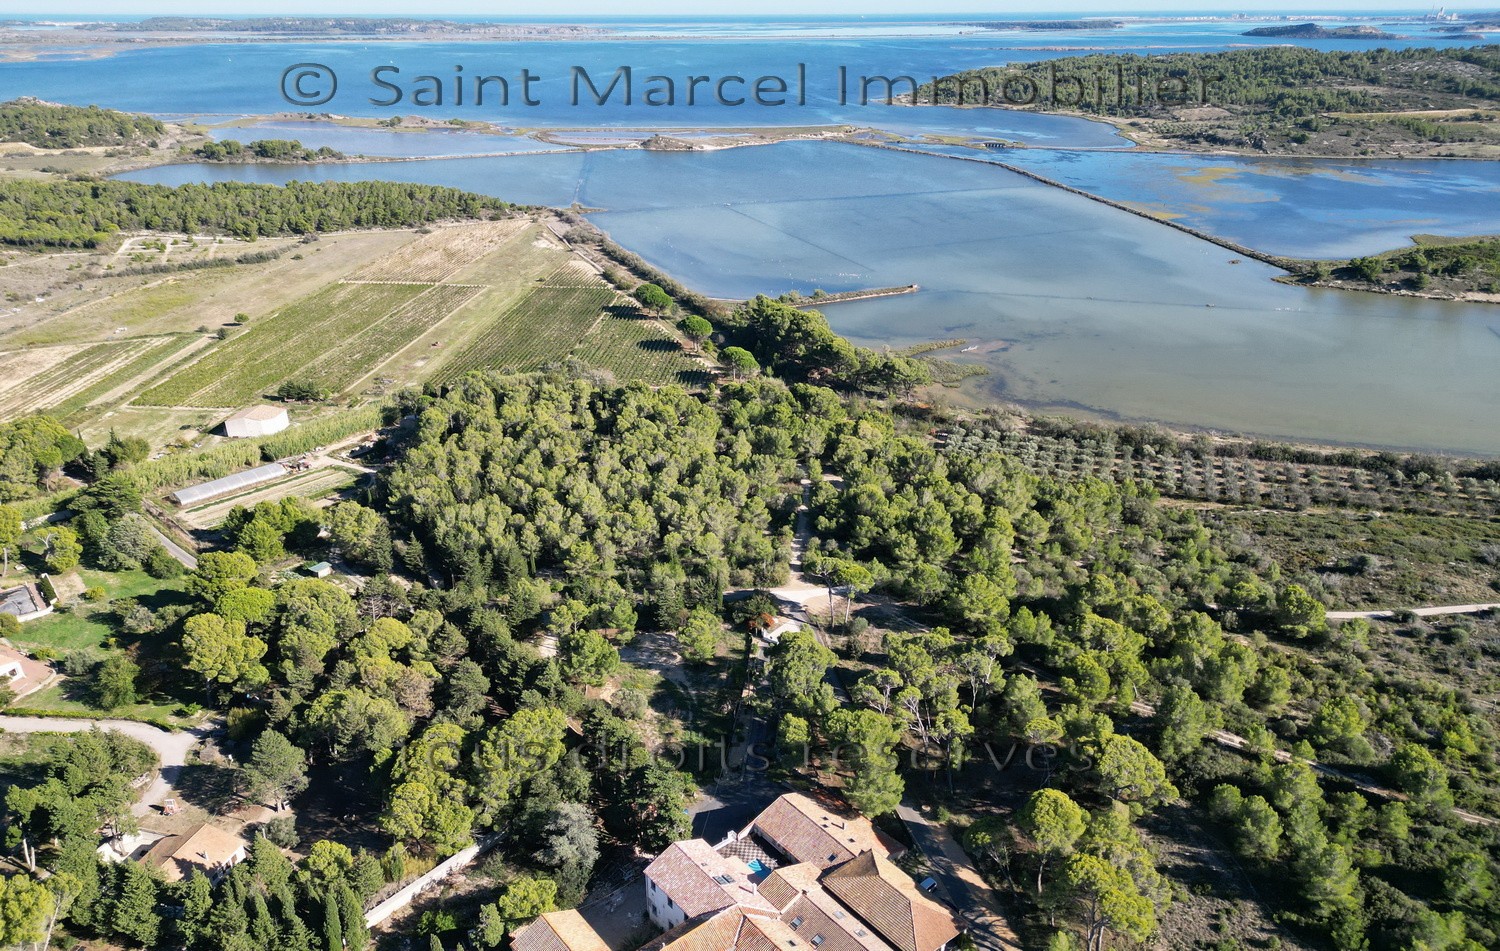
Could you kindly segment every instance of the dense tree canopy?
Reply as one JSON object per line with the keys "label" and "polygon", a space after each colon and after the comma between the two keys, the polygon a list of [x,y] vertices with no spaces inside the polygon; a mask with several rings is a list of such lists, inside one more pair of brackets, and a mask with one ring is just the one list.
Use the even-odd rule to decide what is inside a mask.
{"label": "dense tree canopy", "polygon": [[166,128],[159,120],[143,115],[125,113],[92,106],[82,107],[51,104],[27,98],[0,103],[0,142],[20,142],[44,149],[66,149],[93,146],[113,146],[143,143],[163,134]]}
{"label": "dense tree canopy", "polygon": [[498,199],[438,186],[384,182],[293,182],[284,186],[238,183],[189,184],[173,187],[118,181],[33,181],[8,179],[0,183],[0,243],[27,246],[96,247],[121,230],[227,234],[243,238],[278,235],[305,235],[346,229],[408,227],[450,218],[485,218],[506,215],[512,207]]}

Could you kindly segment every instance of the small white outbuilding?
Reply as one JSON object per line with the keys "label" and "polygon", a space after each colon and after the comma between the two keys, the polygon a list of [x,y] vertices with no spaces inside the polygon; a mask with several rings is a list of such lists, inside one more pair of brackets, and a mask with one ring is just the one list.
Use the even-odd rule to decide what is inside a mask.
{"label": "small white outbuilding", "polygon": [[224,421],[225,435],[232,438],[242,438],[264,436],[280,432],[288,428],[290,424],[288,413],[285,408],[261,404],[245,408],[233,414]]}

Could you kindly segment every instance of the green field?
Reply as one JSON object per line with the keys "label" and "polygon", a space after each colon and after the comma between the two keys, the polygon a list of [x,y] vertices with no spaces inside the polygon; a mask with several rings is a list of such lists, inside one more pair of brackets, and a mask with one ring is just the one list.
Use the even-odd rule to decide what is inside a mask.
{"label": "green field", "polygon": [[185,725],[194,712],[193,708],[175,700],[163,699],[159,702],[145,701],[104,710],[87,699],[91,689],[76,681],[68,680],[53,685],[21,699],[14,707],[22,713],[33,711],[91,719],[102,717],[142,721],[157,724],[172,724]]}
{"label": "green field", "polygon": [[467,343],[449,356],[435,375],[440,380],[452,379],[474,370],[503,369],[528,372],[571,357],[614,374],[618,379],[651,383],[696,382],[701,370],[655,322],[642,319],[637,309],[601,283],[589,282],[575,273],[560,273],[503,310]]}
{"label": "green field", "polygon": [[[286,379],[305,376],[334,391],[352,381],[358,359],[366,370],[399,349],[381,327],[395,317],[397,327],[405,325],[404,308],[435,288],[419,284],[363,284],[339,283],[328,287],[256,323],[142,395],[136,402],[153,405],[232,407],[256,400]],[[399,340],[401,347],[417,334]],[[327,359],[330,353],[339,354],[332,362]]]}
{"label": "green field", "polygon": [[61,405],[81,406],[142,372],[151,362],[163,360],[169,350],[186,346],[187,338],[180,336],[165,337],[145,337],[98,343],[84,347],[57,364],[0,393],[0,412],[18,415],[29,411]]}
{"label": "green field", "polygon": [[99,648],[116,634],[109,614],[110,601],[132,597],[152,606],[177,599],[181,588],[180,580],[161,581],[140,570],[113,572],[82,569],[78,572],[85,586],[104,588],[106,598],[93,602],[80,599],[66,610],[59,609],[50,615],[24,624],[20,633],[11,639],[18,644],[33,648],[48,648],[59,652]]}
{"label": "green field", "polygon": [[50,408],[53,414],[62,417],[79,412],[102,400],[117,388],[150,372],[174,359],[196,339],[196,335],[179,334],[149,339],[155,343],[109,373]]}
{"label": "green field", "polygon": [[652,385],[676,384],[699,386],[706,384],[708,377],[706,369],[683,350],[677,340],[667,335],[657,321],[643,319],[637,311],[622,307],[612,307],[572,352],[574,357],[590,365],[609,371],[621,382],[641,381]]}
{"label": "green field", "polygon": [[[368,397],[478,369],[534,370],[572,357],[624,381],[700,386],[708,379],[697,357],[685,351],[668,323],[642,317],[636,307],[552,236],[543,222],[502,222],[438,229],[395,247],[378,241],[339,257],[325,284],[311,284],[301,272],[291,293],[259,294],[218,272],[184,273],[158,285],[125,290],[79,307],[26,332],[37,339],[97,336],[74,351],[0,354],[0,378],[44,367],[37,375],[0,390],[0,414],[47,409],[92,439],[112,429],[145,436],[154,446],[165,446],[212,425],[224,411],[268,398],[287,380],[307,380],[333,397]],[[287,269],[322,249],[315,247],[285,260]],[[222,326],[223,341],[205,337],[210,326]],[[241,310],[251,315],[247,323],[229,320]],[[200,332],[186,332],[196,319]]]}
{"label": "green field", "polygon": [[438,376],[450,379],[476,369],[507,368],[515,370],[532,370],[565,357],[592,328],[615,295],[609,288],[597,283],[590,286],[560,286],[550,281],[538,287],[503,312],[471,341],[449,357]]}

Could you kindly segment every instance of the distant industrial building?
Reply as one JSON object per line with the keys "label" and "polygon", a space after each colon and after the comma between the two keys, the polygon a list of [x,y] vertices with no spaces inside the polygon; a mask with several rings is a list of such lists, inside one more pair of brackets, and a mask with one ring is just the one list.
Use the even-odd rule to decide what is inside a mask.
{"label": "distant industrial building", "polygon": [[286,409],[262,404],[245,408],[228,417],[223,424],[226,436],[233,438],[247,438],[271,435],[287,429],[291,423]]}
{"label": "distant industrial building", "polygon": [[278,463],[270,463],[232,475],[176,490],[169,496],[180,505],[188,506],[233,493],[239,490],[278,479],[289,474],[289,469]]}

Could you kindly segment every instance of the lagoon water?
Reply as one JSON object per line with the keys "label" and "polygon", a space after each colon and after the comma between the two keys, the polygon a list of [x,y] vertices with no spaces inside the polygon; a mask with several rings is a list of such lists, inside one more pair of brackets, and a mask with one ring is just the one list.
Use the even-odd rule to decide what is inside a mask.
{"label": "lagoon water", "polygon": [[564,147],[521,135],[502,135],[460,131],[431,130],[418,132],[338,126],[324,121],[260,121],[248,124],[210,128],[210,135],[215,139],[248,142],[258,139],[284,139],[295,140],[310,148],[326,147],[352,155],[379,157],[434,157],[515,152],[553,151]]}
{"label": "lagoon water", "polygon": [[1010,400],[1037,406],[1289,437],[1484,453],[1500,452],[1500,308],[1291,287],[1272,282],[1275,270],[1184,234],[988,165],[831,143],[797,142],[715,152],[667,153],[632,150],[305,168],[183,165],[152,169],[129,177],[150,182],[382,178],[452,185],[528,202],[603,208],[594,219],[617,240],[696,288],[718,296],[922,284],[919,294],[829,307],[834,328],[865,345],[881,346],[960,337],[981,345],[991,374],[968,383],[969,398]]}
{"label": "lagoon water", "polygon": [[[177,165],[132,174],[144,182],[394,179],[452,185],[527,203],[597,207],[596,221],[625,245],[697,289],[720,296],[920,283],[919,294],[829,307],[835,329],[870,347],[961,337],[977,344],[990,375],[969,380],[956,396],[1276,436],[1500,455],[1500,307],[1298,288],[1274,283],[1275,270],[1166,227],[988,165],[830,143],[795,142],[712,152],[542,151],[524,155],[302,167]],[[617,36],[580,41],[243,43],[132,50],[93,60],[0,63],[0,86],[19,94],[166,114],[263,115],[291,108],[277,96],[278,75],[291,62],[327,63],[342,77],[339,98],[315,109],[365,117],[408,113],[493,121],[511,128],[634,130],[861,124],[904,133],[1003,138],[1038,147],[998,157],[1053,178],[1279,254],[1346,256],[1402,245],[1412,233],[1500,233],[1500,165],[1474,162],[1319,162],[1137,154],[1109,126],[1073,118],[1001,111],[839,105],[830,81],[839,64],[859,73],[934,75],[992,64],[1107,50],[1157,52],[1277,43],[1238,36],[1255,23],[1132,23],[1119,31],[985,32],[939,17],[805,18],[743,17],[731,19],[599,18]],[[604,75],[624,62],[651,73],[790,74],[804,62],[812,79],[807,106],[781,108],[570,106],[563,78],[575,63]],[[388,63],[403,73],[534,70],[544,76],[540,108],[374,107],[362,77]],[[523,150],[526,138],[447,133],[436,137],[285,123],[218,133],[243,139],[285,134],[355,153],[411,156]],[[1420,34],[1396,45],[1467,45],[1403,23],[1392,32]],[[1367,40],[1308,43],[1324,50],[1369,48]]]}
{"label": "lagoon water", "polygon": [[[1331,160],[1168,154],[1141,152],[1129,154],[1018,148],[999,155],[1004,161],[1068,185],[1131,205],[1265,252],[1303,258],[1347,258],[1401,247],[1417,234],[1462,236],[1494,233],[1500,226],[1500,162],[1451,160]],[[974,156],[973,149],[939,147],[932,151]]]}

